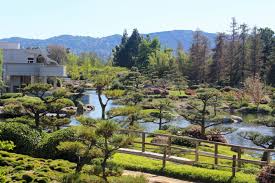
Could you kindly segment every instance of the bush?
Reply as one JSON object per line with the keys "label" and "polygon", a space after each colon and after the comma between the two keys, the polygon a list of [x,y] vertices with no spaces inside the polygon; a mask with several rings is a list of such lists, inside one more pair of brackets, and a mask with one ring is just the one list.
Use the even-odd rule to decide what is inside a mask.
{"label": "bush", "polygon": [[140,157],[132,155],[121,154],[117,153],[114,157],[113,162],[129,170],[139,171],[157,174],[162,175],[169,177],[175,177],[175,178],[187,180],[199,182],[220,183],[227,183],[231,182],[238,183],[256,183],[255,176],[253,175],[241,173],[236,173],[236,177],[232,178],[231,175],[232,175],[231,171],[214,170],[196,167],[188,165],[179,165],[171,162],[167,162],[164,170],[162,170],[162,160],[155,160],[144,157]]}
{"label": "bush", "polygon": [[241,112],[250,113],[255,113],[268,114],[272,113],[272,109],[273,110],[270,106],[264,104],[260,104],[258,108],[258,109],[257,111],[257,106],[254,104],[250,104],[249,106],[244,109],[241,110]]}
{"label": "bush", "polygon": [[[257,176],[257,180],[261,183],[274,183],[275,181],[275,176],[272,176],[275,174],[275,167],[273,166],[266,166],[265,168],[264,166],[260,173],[258,177]],[[271,175],[272,173],[273,175]]]}
{"label": "bush", "polygon": [[6,119],[6,122],[13,122],[25,124],[32,126],[36,126],[35,125],[34,119],[29,117],[30,116],[23,116],[19,117],[11,118]]}
{"label": "bush", "polygon": [[271,107],[267,105],[261,105],[263,104],[259,105],[258,113],[268,114],[272,112],[272,108]]}
{"label": "bush", "polygon": [[13,98],[21,97],[24,95],[21,93],[7,93],[3,94],[0,98],[0,99],[4,99]]}
{"label": "bush", "polygon": [[33,154],[39,141],[40,141],[42,137],[40,132],[31,128],[27,125],[19,123],[12,122],[10,123],[6,123],[2,122],[1,124],[0,122],[0,140],[6,141],[10,141],[14,142],[15,146],[14,151],[18,153],[27,154]]}
{"label": "bush", "polygon": [[58,151],[58,149],[56,148],[59,144],[61,142],[65,141],[69,141],[73,139],[74,137],[74,130],[72,126],[71,128],[67,128],[56,131],[50,134],[47,134],[38,145],[37,151],[36,154],[37,156],[45,158],[61,158],[65,159],[72,160],[73,157],[72,157],[67,154],[63,152]]}

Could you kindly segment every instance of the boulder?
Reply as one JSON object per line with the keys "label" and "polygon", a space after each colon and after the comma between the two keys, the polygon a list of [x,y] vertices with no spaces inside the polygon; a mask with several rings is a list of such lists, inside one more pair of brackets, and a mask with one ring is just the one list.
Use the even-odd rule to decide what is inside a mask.
{"label": "boulder", "polygon": [[266,96],[265,97],[261,99],[260,104],[268,104],[270,102],[270,98]]}
{"label": "boulder", "polygon": [[243,118],[235,115],[232,115],[230,116],[232,120],[239,122],[243,122]]}
{"label": "boulder", "polygon": [[243,118],[238,116],[232,115],[228,116],[226,116],[223,118],[223,122],[226,123],[236,123],[243,122]]}
{"label": "boulder", "polygon": [[157,135],[159,136],[154,137],[151,141],[151,143],[162,144],[168,144],[169,139],[167,138],[169,137],[161,136]]}
{"label": "boulder", "polygon": [[89,104],[87,104],[86,106],[85,104],[84,110],[87,111],[91,111],[95,110],[95,107],[93,105]]}

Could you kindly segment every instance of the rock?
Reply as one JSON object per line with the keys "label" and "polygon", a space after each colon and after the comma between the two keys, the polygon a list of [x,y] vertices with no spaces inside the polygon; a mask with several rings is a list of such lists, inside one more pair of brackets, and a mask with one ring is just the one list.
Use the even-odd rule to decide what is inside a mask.
{"label": "rock", "polygon": [[228,116],[230,117],[226,116],[224,117],[223,120],[224,123],[236,123],[243,122],[243,121],[242,117],[237,116],[233,115]]}
{"label": "rock", "polygon": [[207,135],[207,140],[216,142],[220,142],[223,143],[228,144],[228,142],[224,136],[219,134],[215,135]]}
{"label": "rock", "polygon": [[232,120],[239,122],[243,122],[243,118],[238,116],[232,115],[230,116]]}
{"label": "rock", "polygon": [[151,141],[151,143],[162,144],[168,144],[168,137],[162,136],[158,136],[154,137]]}
{"label": "rock", "polygon": [[270,98],[267,96],[265,96],[265,97],[261,99],[260,104],[268,104],[270,102]]}
{"label": "rock", "polygon": [[95,107],[93,105],[89,104],[87,104],[86,106],[85,104],[84,110],[87,111],[91,111],[95,110]]}

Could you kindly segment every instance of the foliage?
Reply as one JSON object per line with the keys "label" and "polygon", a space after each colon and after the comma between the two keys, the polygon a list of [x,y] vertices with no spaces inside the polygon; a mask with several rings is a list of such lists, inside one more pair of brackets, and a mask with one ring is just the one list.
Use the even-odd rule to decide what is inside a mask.
{"label": "foliage", "polygon": [[[150,104],[155,110],[154,110],[148,114],[150,115],[144,120],[155,123],[159,125],[159,130],[161,130],[164,124],[171,122],[171,121],[174,117],[173,113],[172,115],[172,110],[173,106],[170,99],[163,99],[154,101]],[[157,122],[156,120],[157,118]]]}
{"label": "foliage", "polygon": [[35,155],[40,157],[47,158],[51,158],[53,159],[58,158],[62,158],[67,159],[72,161],[73,159],[73,157],[66,153],[61,153],[63,152],[58,151],[57,146],[58,146],[60,142],[67,141],[71,141],[75,139],[75,131],[73,127],[68,127],[70,128],[61,129],[52,133],[46,134],[41,140],[37,146],[37,149]]}
{"label": "foliage", "polygon": [[25,154],[32,154],[35,152],[37,145],[41,139],[43,135],[39,132],[36,130],[31,128],[27,125],[19,123],[11,122],[9,123],[0,123],[0,140],[3,141],[11,141],[15,144],[14,150],[15,152]]}
{"label": "foliage", "polygon": [[137,122],[142,119],[143,119],[144,116],[142,112],[140,107],[138,106],[127,106],[123,107],[119,107],[113,108],[107,112],[109,118],[115,118],[113,117],[124,116],[128,118],[123,121],[124,122],[125,122],[129,128],[133,128],[135,126],[135,122]]}
{"label": "foliage", "polygon": [[162,175],[164,175],[169,177],[173,177],[185,180],[205,182],[218,183],[225,183],[229,182],[240,183],[250,183],[254,182],[256,183],[255,176],[253,175],[241,173],[236,173],[236,177],[232,178],[231,175],[232,175],[231,171],[212,170],[210,169],[200,168],[187,165],[180,165],[169,162],[167,162],[164,170],[162,170],[162,164],[161,160],[157,160],[149,159],[145,157],[133,156],[135,155],[115,154],[113,162],[125,168],[130,170],[147,172]]}
{"label": "foliage", "polygon": [[0,98],[3,99],[13,98],[22,97],[23,96],[22,93],[4,93]]}
{"label": "foliage", "polygon": [[258,108],[261,101],[264,96],[264,86],[260,79],[258,75],[254,76],[256,77],[248,78],[246,79],[244,84],[245,86],[245,90],[249,96],[250,96],[252,101],[257,105],[257,109]]}
{"label": "foliage", "polygon": [[125,137],[127,136],[115,134],[117,133],[118,128],[117,124],[116,124],[111,121],[104,121],[100,123],[99,123],[97,128],[95,132],[99,138],[97,140],[96,147],[97,147],[102,150],[103,155],[100,159],[101,168],[102,172],[102,177],[106,182],[107,180],[108,175],[109,176],[107,171],[107,162],[114,154],[119,148],[124,147],[129,143],[128,138]]}
{"label": "foliage", "polygon": [[275,167],[273,166],[266,166],[264,167],[263,167],[260,173],[257,178],[257,181],[260,183],[270,183],[275,182],[275,177],[273,176],[275,173]]}
{"label": "foliage", "polygon": [[[224,121],[218,117],[215,112],[215,108],[217,105],[217,97],[219,97],[219,93],[217,90],[213,89],[202,89],[202,90],[197,92],[199,93],[188,103],[188,107],[183,108],[179,111],[182,116],[186,119],[190,121],[191,124],[198,125],[201,127],[201,133],[204,138],[206,138],[206,129],[220,124]],[[212,106],[213,110],[210,110]]]}
{"label": "foliage", "polygon": [[0,141],[0,150],[8,150],[6,151],[12,150],[15,146],[13,142],[11,141]]}

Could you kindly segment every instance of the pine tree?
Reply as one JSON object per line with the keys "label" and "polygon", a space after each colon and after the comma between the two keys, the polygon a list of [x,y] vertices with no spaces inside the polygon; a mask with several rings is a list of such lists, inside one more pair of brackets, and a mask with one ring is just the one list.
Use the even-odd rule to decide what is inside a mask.
{"label": "pine tree", "polygon": [[248,54],[247,42],[248,34],[248,29],[249,31],[247,24],[244,23],[240,25],[241,32],[240,35],[240,66],[240,81],[243,83],[245,79],[245,76],[246,68],[245,68],[247,64]]}
{"label": "pine tree", "polygon": [[190,49],[190,59],[192,66],[192,73],[190,73],[189,79],[198,84],[198,83],[202,83],[205,81],[206,73],[206,63],[209,57],[209,42],[207,37],[203,35],[201,31],[197,30],[194,34],[193,37],[193,41],[192,45]]}
{"label": "pine tree", "polygon": [[234,86],[238,82],[240,77],[238,74],[239,73],[238,71],[240,67],[239,68],[238,50],[237,51],[238,45],[238,28],[237,23],[235,18],[233,16],[231,26],[231,34],[229,39],[230,39],[228,56],[229,70],[229,77],[230,85]]}
{"label": "pine tree", "polygon": [[209,67],[209,72],[208,76],[209,78],[209,82],[213,83],[217,83],[220,84],[222,80],[226,79],[225,78],[225,61],[226,45],[225,41],[226,37],[225,33],[218,33],[217,37],[216,38],[216,45],[214,49],[213,48],[214,53],[212,58],[212,62]]}
{"label": "pine tree", "polygon": [[272,52],[272,48],[274,32],[269,28],[261,28],[260,31],[261,39],[263,44],[262,57],[262,64],[261,71],[260,76],[261,74],[262,79],[267,80],[267,77],[270,66],[270,59]]}
{"label": "pine tree", "polygon": [[256,27],[255,26],[252,30],[252,32],[250,38],[250,61],[251,59],[250,68],[251,73],[253,76],[254,77],[258,74],[260,74],[261,63],[262,53],[262,44],[258,28]]}

